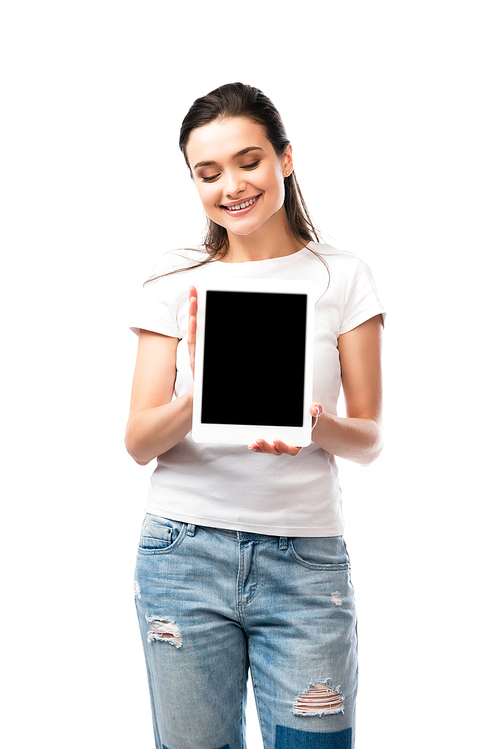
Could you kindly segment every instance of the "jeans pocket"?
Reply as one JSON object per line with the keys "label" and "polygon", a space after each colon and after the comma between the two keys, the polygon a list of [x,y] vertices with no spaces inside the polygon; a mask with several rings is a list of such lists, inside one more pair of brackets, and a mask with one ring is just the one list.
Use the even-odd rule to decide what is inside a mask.
{"label": "jeans pocket", "polygon": [[350,567],[350,561],[344,541],[343,536],[334,536],[332,537],[295,537],[289,541],[289,552],[294,560],[300,564],[311,569],[338,570],[348,570]]}
{"label": "jeans pocket", "polygon": [[139,552],[146,553],[164,553],[171,550],[179,545],[184,537],[186,531],[186,527],[185,523],[180,522],[147,513],[144,520],[139,541]]}

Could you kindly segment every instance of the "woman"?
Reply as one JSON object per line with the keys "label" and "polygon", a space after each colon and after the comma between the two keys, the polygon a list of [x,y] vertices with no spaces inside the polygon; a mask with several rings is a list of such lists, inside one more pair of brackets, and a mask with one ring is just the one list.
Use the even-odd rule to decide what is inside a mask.
{"label": "woman", "polygon": [[[140,338],[125,445],[139,465],[159,459],[152,479],[138,553],[135,592],[150,688],[157,749],[242,749],[244,745],[246,685],[250,668],[265,749],[353,748],[357,673],[356,619],[348,555],[344,544],[340,492],[334,455],[368,465],[381,452],[381,397],[380,346],[384,313],[367,266],[356,257],[319,243],[295,177],[291,147],[276,107],[257,88],[230,83],[195,101],[181,126],[180,145],[209,221],[203,250],[183,250],[166,254],[145,286],[134,329]],[[247,447],[197,444],[190,438],[197,307],[196,285],[200,280],[233,278],[310,279],[316,287],[313,426],[311,445],[303,449],[282,442],[258,440]],[[255,320],[265,335],[279,330],[280,320]],[[348,417],[338,417],[335,409],[342,381]],[[224,405],[224,376],[221,372],[221,410]]]}

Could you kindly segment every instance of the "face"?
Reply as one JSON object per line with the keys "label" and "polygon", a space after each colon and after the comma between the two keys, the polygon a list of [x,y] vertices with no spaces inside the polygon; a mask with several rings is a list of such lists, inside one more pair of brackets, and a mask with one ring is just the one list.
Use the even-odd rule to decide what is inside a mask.
{"label": "face", "polygon": [[292,171],[293,165],[290,145],[282,159],[278,157],[260,125],[246,118],[237,117],[212,122],[193,131],[188,141],[186,151],[189,164],[205,211],[214,222],[226,228],[229,234],[248,235],[264,226],[277,222],[284,202],[284,176]]}

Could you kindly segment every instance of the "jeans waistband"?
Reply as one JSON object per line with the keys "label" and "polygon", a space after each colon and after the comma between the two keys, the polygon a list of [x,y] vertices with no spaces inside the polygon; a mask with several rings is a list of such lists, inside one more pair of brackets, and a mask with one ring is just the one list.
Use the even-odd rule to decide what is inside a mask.
{"label": "jeans waistband", "polygon": [[[238,541],[277,541],[280,549],[288,549],[288,537],[282,536],[276,536],[264,534],[259,534],[229,529],[201,526],[206,531],[226,535],[231,537]],[[197,527],[189,523],[187,531],[188,535],[194,535]]]}

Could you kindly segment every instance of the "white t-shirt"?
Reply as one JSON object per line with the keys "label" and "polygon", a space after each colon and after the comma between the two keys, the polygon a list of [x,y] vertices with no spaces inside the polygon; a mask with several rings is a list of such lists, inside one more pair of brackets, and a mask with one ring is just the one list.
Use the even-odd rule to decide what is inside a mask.
{"label": "white t-shirt", "polygon": [[[194,443],[190,432],[180,443],[158,458],[146,503],[147,512],[176,520],[205,526],[281,536],[330,536],[343,534],[341,491],[334,457],[312,442],[295,457],[253,453],[245,445],[239,446]],[[188,289],[203,279],[249,278],[312,279],[316,287],[313,400],[322,404],[325,411],[336,415],[341,378],[337,341],[339,336],[378,314],[385,314],[377,294],[370,269],[357,257],[324,244],[310,242],[308,247],[288,256],[259,261],[232,263],[216,261],[178,273],[160,277],[147,283],[141,292],[132,329],[136,333],[143,329],[179,338],[174,398],[186,393],[193,385],[187,347]],[[164,254],[154,268],[153,276],[194,265],[206,257],[206,253],[195,250],[178,250]],[[262,321],[264,335],[279,335],[280,321]],[[224,381],[222,376],[220,386],[221,408],[224,401]]]}

